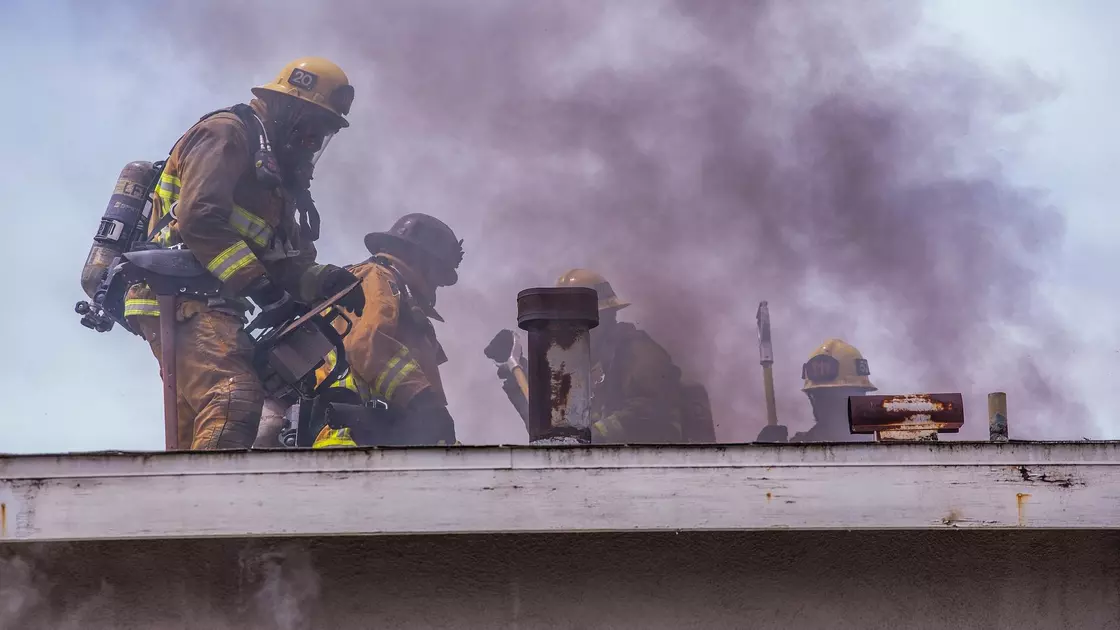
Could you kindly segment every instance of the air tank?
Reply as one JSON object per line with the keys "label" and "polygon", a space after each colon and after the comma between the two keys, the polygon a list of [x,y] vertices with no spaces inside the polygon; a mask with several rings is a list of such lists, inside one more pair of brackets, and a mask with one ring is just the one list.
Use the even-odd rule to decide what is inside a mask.
{"label": "air tank", "polygon": [[149,196],[159,171],[158,167],[151,162],[137,161],[127,164],[121,171],[106,209],[100,221],[97,233],[82,271],[81,282],[83,290],[92,299],[99,285],[113,261],[132,246],[137,237],[146,231],[151,211]]}

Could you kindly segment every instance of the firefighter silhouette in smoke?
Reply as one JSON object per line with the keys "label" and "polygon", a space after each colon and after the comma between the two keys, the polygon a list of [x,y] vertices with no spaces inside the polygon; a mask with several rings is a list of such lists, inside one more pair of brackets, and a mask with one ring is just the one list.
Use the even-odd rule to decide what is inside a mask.
{"label": "firefighter silhouette in smoke", "polygon": [[877,390],[870,380],[870,371],[868,362],[856,348],[842,340],[833,338],[826,341],[814,350],[802,367],[803,391],[809,399],[814,418],[814,424],[809,430],[797,433],[787,440],[788,430],[784,425],[765,426],[755,441],[762,442],[820,442],[871,441],[873,436],[851,434],[849,430],[847,409],[848,397],[862,395]]}
{"label": "firefighter silhouette in smoke", "polygon": [[[591,332],[592,395],[591,402],[592,441],[596,443],[656,443],[715,442],[714,430],[707,390],[701,385],[682,380],[681,371],[664,348],[632,323],[618,321],[617,313],[631,304],[618,296],[609,282],[597,272],[585,269],[572,269],[558,278],[556,286],[594,288],[598,295],[599,324]],[[528,422],[527,384],[524,379],[526,365],[516,333],[509,329],[498,332],[486,350],[486,355],[498,365],[498,376],[508,397],[523,419]]]}

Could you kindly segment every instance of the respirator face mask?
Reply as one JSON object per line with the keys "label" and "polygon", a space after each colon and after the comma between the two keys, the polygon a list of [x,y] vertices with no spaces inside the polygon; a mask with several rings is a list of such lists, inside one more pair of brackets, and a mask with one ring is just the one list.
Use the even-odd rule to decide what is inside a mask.
{"label": "respirator face mask", "polygon": [[286,166],[293,183],[297,189],[309,187],[312,179],[315,166],[327,147],[337,129],[312,120],[297,124],[292,130],[284,150]]}
{"label": "respirator face mask", "polygon": [[326,149],[330,141],[339,130],[337,126],[327,123],[317,116],[310,116],[296,123],[291,132],[288,144],[288,150],[294,160],[305,162],[314,166]]}
{"label": "respirator face mask", "polygon": [[335,135],[336,131],[328,131],[322,138],[318,149],[312,155],[310,161],[312,167],[314,168],[320,158],[325,151],[330,141]]}

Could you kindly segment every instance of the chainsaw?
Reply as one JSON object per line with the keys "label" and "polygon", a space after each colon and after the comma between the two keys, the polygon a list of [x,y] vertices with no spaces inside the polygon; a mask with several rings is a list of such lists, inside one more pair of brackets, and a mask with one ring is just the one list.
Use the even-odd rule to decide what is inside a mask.
{"label": "chainsaw", "polygon": [[[335,429],[350,428],[356,439],[368,444],[392,444],[396,442],[394,425],[389,415],[387,402],[376,396],[370,401],[363,401],[357,393],[345,388],[331,387],[351,369],[346,357],[344,339],[352,331],[353,323],[336,304],[356,286],[355,282],[288,322],[267,330],[254,337],[254,364],[264,386],[266,394],[287,408],[284,427],[279,434],[279,445],[287,448],[311,446],[321,429],[328,425]],[[334,364],[326,378],[319,381],[315,375],[326,363],[333,350]],[[336,321],[341,321],[343,326],[336,326]]]}

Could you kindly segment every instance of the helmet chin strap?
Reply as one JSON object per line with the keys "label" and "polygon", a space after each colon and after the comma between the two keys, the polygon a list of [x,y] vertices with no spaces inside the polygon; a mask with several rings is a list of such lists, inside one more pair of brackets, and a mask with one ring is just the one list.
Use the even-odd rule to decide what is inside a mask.
{"label": "helmet chin strap", "polygon": [[320,234],[321,218],[308,187],[301,190],[290,190],[296,205],[300,218],[301,235],[313,242],[319,239]]}

